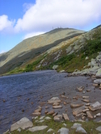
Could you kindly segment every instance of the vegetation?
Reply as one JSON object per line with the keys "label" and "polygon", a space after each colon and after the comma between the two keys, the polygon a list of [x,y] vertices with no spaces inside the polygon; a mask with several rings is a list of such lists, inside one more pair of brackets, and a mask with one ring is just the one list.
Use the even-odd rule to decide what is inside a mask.
{"label": "vegetation", "polygon": [[[60,128],[64,127],[63,123],[67,124],[66,125],[66,128],[70,129],[69,130],[69,134],[81,134],[74,131],[77,129],[72,129],[71,127],[73,126],[74,122],[67,121],[61,122],[55,122],[51,116],[52,119],[50,120],[45,120],[45,121],[41,123],[37,122],[34,122],[37,120],[33,120],[33,126],[39,126],[46,125],[49,127],[47,129],[40,131],[35,132],[31,132],[27,130],[21,130],[21,132],[15,131],[12,132],[12,134],[20,134],[18,133],[23,134],[46,134],[49,128],[52,128],[54,131],[54,133],[57,133]],[[82,124],[82,126],[85,130],[87,133],[88,134],[99,134],[99,132],[95,129],[99,126],[101,126],[101,123],[93,122],[94,121],[91,121],[87,122],[76,122]],[[53,132],[50,132],[50,134],[53,134]],[[7,134],[9,134],[8,132]]]}

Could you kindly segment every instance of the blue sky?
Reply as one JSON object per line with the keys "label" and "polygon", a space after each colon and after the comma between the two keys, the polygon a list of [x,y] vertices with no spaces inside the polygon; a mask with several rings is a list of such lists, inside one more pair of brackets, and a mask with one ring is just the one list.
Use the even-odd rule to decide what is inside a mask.
{"label": "blue sky", "polygon": [[89,30],[95,27],[96,26],[101,24],[101,0],[95,0],[97,1],[91,0],[0,0],[0,53],[5,52],[11,49],[20,42],[25,39],[29,37],[33,36],[52,30],[53,28],[62,27],[64,28],[67,27],[85,30]]}

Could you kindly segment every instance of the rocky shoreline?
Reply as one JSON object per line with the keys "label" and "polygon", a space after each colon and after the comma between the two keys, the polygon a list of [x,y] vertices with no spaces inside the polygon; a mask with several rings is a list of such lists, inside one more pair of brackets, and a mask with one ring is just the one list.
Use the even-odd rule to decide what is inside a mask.
{"label": "rocky shoreline", "polygon": [[[47,132],[47,133],[49,132],[54,133],[54,132],[53,128],[49,128],[48,125],[44,125],[36,126],[32,123],[33,121],[37,123],[42,123],[46,120],[51,120],[51,119],[55,122],[62,122],[67,121],[73,122],[73,126],[71,127],[72,129],[75,128],[75,132],[84,133],[86,134],[87,133],[85,129],[82,126],[82,124],[76,122],[88,122],[92,120],[100,123],[101,121],[101,100],[99,100],[101,92],[101,81],[100,77],[101,75],[99,75],[99,80],[97,75],[92,74],[91,76],[86,78],[90,79],[91,77],[92,81],[92,85],[91,90],[86,83],[85,87],[81,85],[79,87],[75,87],[75,95],[73,96],[67,95],[66,92],[64,92],[58,96],[53,96],[46,102],[40,102],[40,104],[32,114],[32,121],[25,117],[20,120],[12,125],[11,126],[9,130],[2,134],[7,134],[11,133],[16,130],[16,131],[20,132],[23,130],[27,130],[31,132],[43,131],[44,129],[48,129]],[[57,133],[64,134],[69,134],[70,132],[70,130],[66,127],[66,123],[63,128],[62,126],[57,132]],[[99,132],[101,132],[101,124],[95,129]],[[72,77],[73,76],[77,77],[77,74],[69,74],[68,77]],[[73,121],[71,117],[71,115],[73,117]],[[61,109],[65,109],[61,111]],[[43,97],[42,95],[41,97]]]}

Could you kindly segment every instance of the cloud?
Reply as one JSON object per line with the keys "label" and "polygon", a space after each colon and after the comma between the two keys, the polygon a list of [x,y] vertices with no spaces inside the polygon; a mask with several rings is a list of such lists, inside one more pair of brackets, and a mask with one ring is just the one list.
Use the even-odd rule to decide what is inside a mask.
{"label": "cloud", "polygon": [[23,39],[25,39],[35,36],[45,33],[43,32],[31,32],[33,33],[29,33],[25,35]]}
{"label": "cloud", "polygon": [[[101,22],[101,9],[100,4],[101,6],[101,0],[95,0],[97,1],[91,0],[49,0],[36,0],[36,3],[33,5],[27,5],[25,4],[26,9],[23,16],[16,21],[16,23],[12,23],[14,22],[7,19],[9,18],[6,16],[2,16],[2,24],[0,24],[0,29],[2,30],[6,28],[9,28],[13,26],[13,31],[17,33],[22,32],[29,33],[42,32],[50,30],[54,28],[61,27],[70,27],[83,29],[94,24],[100,24]],[[26,36],[27,38],[27,35]]]}
{"label": "cloud", "polygon": [[15,29],[17,32],[22,31],[26,31],[30,32],[35,31],[46,31],[49,29],[61,26],[62,27],[77,27],[82,28],[92,24],[93,23],[97,23],[101,22],[101,10],[100,6],[101,4],[101,0],[95,0],[97,1],[91,0],[53,0],[49,1],[45,0],[37,0],[35,5],[31,6],[26,12],[22,18],[19,18],[15,27]]}
{"label": "cloud", "polygon": [[14,30],[13,25],[14,27],[15,20],[12,21],[8,20],[8,16],[7,15],[4,15],[0,16],[0,29],[1,33],[3,31],[10,33]]}

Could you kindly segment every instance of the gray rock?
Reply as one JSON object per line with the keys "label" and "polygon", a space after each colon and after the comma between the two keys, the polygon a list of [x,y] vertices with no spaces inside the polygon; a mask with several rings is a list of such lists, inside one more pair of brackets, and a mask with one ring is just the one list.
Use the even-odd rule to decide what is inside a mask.
{"label": "gray rock", "polygon": [[82,126],[81,125],[80,123],[74,123],[72,127],[70,128],[74,128],[74,129]]}
{"label": "gray rock", "polygon": [[101,132],[101,126],[100,126],[95,129],[100,132]]}
{"label": "gray rock", "polygon": [[62,119],[62,115],[58,115],[54,116],[54,121],[61,121]]}
{"label": "gray rock", "polygon": [[64,128],[59,129],[58,132],[58,133],[63,134],[69,134],[69,129],[62,127]]}
{"label": "gray rock", "polygon": [[17,131],[20,132],[21,132],[21,128],[18,128]]}
{"label": "gray rock", "polygon": [[51,68],[55,70],[58,68],[58,65],[55,65]]}
{"label": "gray rock", "polygon": [[39,131],[46,129],[48,126],[37,126],[27,129],[32,132]]}
{"label": "gray rock", "polygon": [[94,80],[94,83],[97,84],[101,84],[101,79],[98,79]]}
{"label": "gray rock", "polygon": [[41,116],[40,119],[41,120],[43,120],[45,116]]}
{"label": "gray rock", "polygon": [[49,117],[45,117],[46,120],[51,120],[51,118]]}
{"label": "gray rock", "polygon": [[44,121],[44,120],[40,120],[39,123],[45,122]]}
{"label": "gray rock", "polygon": [[98,70],[96,74],[96,77],[101,77],[101,68],[99,69]]}
{"label": "gray rock", "polygon": [[64,122],[63,125],[64,126],[66,127],[67,126]]}
{"label": "gray rock", "polygon": [[54,130],[50,128],[47,132],[50,132],[54,131]]}
{"label": "gray rock", "polygon": [[87,134],[87,133],[80,125],[76,130],[76,132],[79,132],[83,134]]}
{"label": "gray rock", "polygon": [[9,130],[13,131],[19,129],[17,128],[22,128],[23,130],[27,128],[29,128],[33,126],[33,123],[27,118],[25,117],[23,118],[12,125],[11,124],[11,129]]}
{"label": "gray rock", "polygon": [[67,54],[71,52],[72,48],[70,45],[66,50],[66,52]]}

